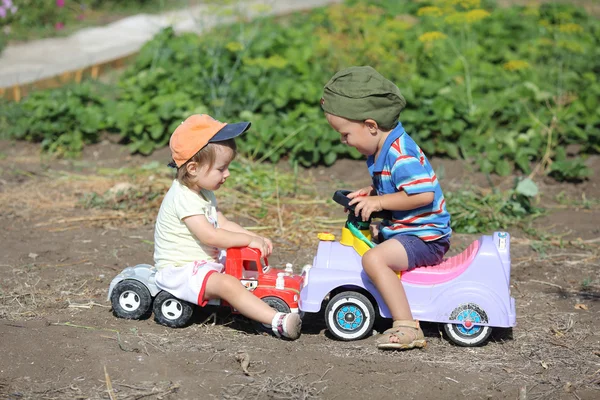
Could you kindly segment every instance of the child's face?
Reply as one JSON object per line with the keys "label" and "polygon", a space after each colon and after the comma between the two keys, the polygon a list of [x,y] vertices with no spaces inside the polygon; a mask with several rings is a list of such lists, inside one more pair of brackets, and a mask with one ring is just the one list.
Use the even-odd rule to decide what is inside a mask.
{"label": "child's face", "polygon": [[341,142],[357,149],[361,154],[369,156],[374,154],[377,152],[378,138],[376,135],[377,131],[375,130],[365,122],[355,121],[326,113],[326,118],[330,126],[339,133],[341,134]]}
{"label": "child's face", "polygon": [[216,146],[215,151],[215,161],[212,167],[208,165],[199,165],[195,164],[190,172],[193,177],[192,181],[193,189],[199,190],[204,189],[214,191],[220,188],[220,187],[230,175],[229,167],[234,155],[232,149],[222,146]]}

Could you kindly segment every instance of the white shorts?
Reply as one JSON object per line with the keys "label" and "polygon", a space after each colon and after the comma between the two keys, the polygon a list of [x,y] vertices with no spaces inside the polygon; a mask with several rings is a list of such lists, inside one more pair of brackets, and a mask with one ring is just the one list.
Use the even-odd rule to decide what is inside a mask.
{"label": "white shorts", "polygon": [[204,307],[208,302],[204,297],[207,279],[213,272],[222,273],[224,269],[224,265],[219,263],[204,261],[194,261],[178,267],[172,266],[166,266],[157,272],[155,278],[156,284],[159,288],[168,292],[178,298]]}

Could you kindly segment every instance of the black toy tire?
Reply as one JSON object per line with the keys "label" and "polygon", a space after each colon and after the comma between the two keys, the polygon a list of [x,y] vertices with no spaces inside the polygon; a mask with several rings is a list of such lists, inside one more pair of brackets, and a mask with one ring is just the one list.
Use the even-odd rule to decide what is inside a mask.
{"label": "black toy tire", "polygon": [[194,311],[195,305],[183,300],[177,298],[168,292],[162,290],[155,298],[153,309],[155,321],[162,325],[173,328],[179,328],[188,325],[192,317]]}
{"label": "black toy tire", "polygon": [[[275,309],[277,312],[290,313],[291,309],[286,302],[279,298],[274,296],[267,296],[261,299],[271,307]],[[271,333],[272,330],[270,325],[266,325],[259,322],[254,322],[255,329],[259,332],[264,332]]]}
{"label": "black toy tire", "polygon": [[139,319],[150,314],[152,307],[153,299],[147,287],[142,283],[136,280],[131,279],[127,279],[118,283],[113,290],[111,294],[111,302],[114,315],[120,318],[129,319]]}
{"label": "black toy tire", "polygon": [[331,299],[328,303],[325,312],[325,322],[330,333],[337,339],[345,341],[359,340],[371,334],[375,318],[375,312],[374,307],[370,300],[361,293],[351,291],[347,291],[338,294]]}
{"label": "black toy tire", "polygon": [[283,300],[277,297],[273,296],[267,296],[263,298],[262,299],[262,300],[277,311],[280,312],[285,313],[289,313],[292,311],[291,310],[287,303]]}

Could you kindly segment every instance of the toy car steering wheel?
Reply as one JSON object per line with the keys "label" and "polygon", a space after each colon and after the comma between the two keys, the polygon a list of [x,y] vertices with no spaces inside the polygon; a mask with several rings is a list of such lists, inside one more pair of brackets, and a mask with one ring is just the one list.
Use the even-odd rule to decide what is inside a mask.
{"label": "toy car steering wheel", "polygon": [[[337,203],[343,206],[348,210],[353,211],[348,215],[350,220],[350,216],[354,216],[355,205],[348,205],[351,199],[346,196],[352,191],[346,190],[337,190],[333,196],[333,200]],[[381,210],[383,211],[375,212],[371,213],[370,219],[374,218],[383,219],[392,219],[392,212],[387,210]]]}

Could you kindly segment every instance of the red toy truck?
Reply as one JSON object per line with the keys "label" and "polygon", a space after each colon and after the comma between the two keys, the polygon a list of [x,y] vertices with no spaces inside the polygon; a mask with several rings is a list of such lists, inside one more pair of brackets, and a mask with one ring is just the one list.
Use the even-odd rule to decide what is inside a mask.
{"label": "red toy truck", "polygon": [[[133,267],[126,268],[111,281],[107,299],[111,301],[114,315],[121,318],[132,319],[139,319],[149,316],[152,311],[157,322],[163,325],[171,327],[181,327],[188,324],[192,316],[195,305],[177,298],[156,286],[155,279],[156,270],[153,266],[146,264],[139,264]],[[267,258],[262,258],[258,250],[246,247],[244,248],[231,248],[227,250],[224,273],[236,277],[252,293],[280,312],[298,312],[298,302],[303,277],[294,274],[289,263],[285,270],[270,268]],[[211,300],[209,304],[214,305],[231,306],[223,300]]]}

